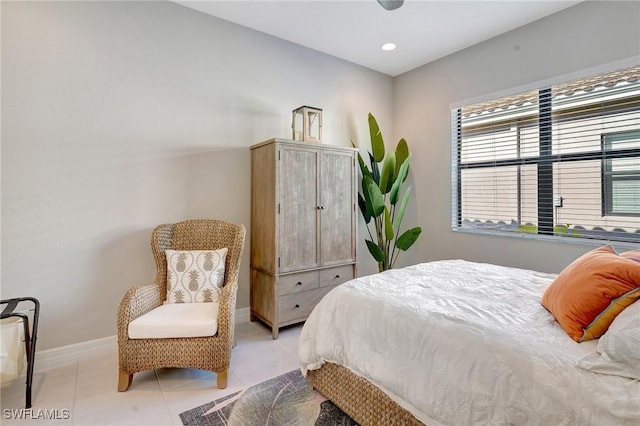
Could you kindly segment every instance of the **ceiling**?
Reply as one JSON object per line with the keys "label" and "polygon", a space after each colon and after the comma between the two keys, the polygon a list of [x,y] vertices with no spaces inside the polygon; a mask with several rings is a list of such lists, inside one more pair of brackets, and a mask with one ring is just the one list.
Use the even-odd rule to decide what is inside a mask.
{"label": "ceiling", "polygon": [[[187,1],[179,0],[175,2],[188,7],[363,66],[391,76],[395,76],[432,61],[574,5],[580,1],[456,1],[444,1],[406,0],[403,6],[395,10],[387,11],[374,0],[339,1],[335,0],[300,1],[296,0],[282,1],[261,0],[257,1]],[[394,42],[398,47],[392,51],[382,51],[381,46],[388,42]]]}

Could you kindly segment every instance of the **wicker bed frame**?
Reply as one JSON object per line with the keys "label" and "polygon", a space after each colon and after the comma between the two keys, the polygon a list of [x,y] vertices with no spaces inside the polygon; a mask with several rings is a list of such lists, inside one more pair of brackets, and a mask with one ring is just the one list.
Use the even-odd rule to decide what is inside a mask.
{"label": "wicker bed frame", "polygon": [[363,426],[396,425],[424,425],[418,420],[410,413],[388,397],[385,393],[364,378],[356,375],[346,368],[332,363],[325,363],[320,369],[308,371],[307,378],[312,387],[321,393],[358,423]]}

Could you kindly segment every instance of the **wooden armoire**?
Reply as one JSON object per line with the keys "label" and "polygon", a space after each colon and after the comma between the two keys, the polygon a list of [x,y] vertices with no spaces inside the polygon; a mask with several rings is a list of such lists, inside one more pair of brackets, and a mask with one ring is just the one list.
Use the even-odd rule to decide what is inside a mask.
{"label": "wooden armoire", "polygon": [[251,259],[250,316],[252,321],[258,319],[271,326],[273,338],[277,340],[279,327],[304,321],[323,296],[336,286],[356,276],[357,177],[355,149],[322,144],[281,139],[272,139],[251,147],[252,174],[251,179]]}

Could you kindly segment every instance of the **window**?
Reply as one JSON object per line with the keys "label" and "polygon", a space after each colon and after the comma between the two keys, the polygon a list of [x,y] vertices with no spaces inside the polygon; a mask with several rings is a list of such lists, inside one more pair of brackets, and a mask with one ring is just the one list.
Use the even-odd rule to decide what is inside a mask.
{"label": "window", "polygon": [[640,242],[640,66],[627,69],[464,107],[452,111],[453,180],[452,215],[453,229],[501,234],[531,234],[561,237]]}
{"label": "window", "polygon": [[[604,160],[602,179],[603,194],[602,198],[603,204],[603,215],[621,215],[640,216],[640,160],[636,157],[628,158],[611,158]],[[609,152],[625,147],[629,148],[640,147],[640,131],[635,131],[603,135],[603,149]]]}

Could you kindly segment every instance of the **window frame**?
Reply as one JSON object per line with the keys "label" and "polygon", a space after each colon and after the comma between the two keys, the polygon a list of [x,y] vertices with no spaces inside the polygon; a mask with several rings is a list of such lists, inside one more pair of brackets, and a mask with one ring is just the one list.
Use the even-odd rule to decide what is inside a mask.
{"label": "window frame", "polygon": [[[535,156],[520,157],[519,151],[516,158],[503,160],[480,161],[475,163],[462,161],[462,116],[463,108],[476,103],[497,100],[504,97],[505,91],[498,96],[472,102],[451,105],[452,133],[452,186],[451,191],[452,199],[452,231],[499,236],[525,238],[546,239],[583,244],[602,244],[602,241],[613,241],[617,244],[636,244],[635,240],[628,240],[605,231],[601,238],[590,236],[586,238],[568,238],[556,229],[554,211],[559,201],[554,195],[554,186],[553,182],[554,164],[559,163],[592,160],[602,160],[601,174],[604,182],[604,164],[616,158],[628,158],[640,156],[640,148],[604,150],[604,144],[599,151],[553,154],[553,143],[552,130],[555,123],[573,119],[569,117],[556,117],[552,107],[552,91],[557,82],[548,81],[538,87],[538,103],[537,107],[540,144],[540,152]],[[514,165],[518,166],[533,164],[538,165],[538,200],[537,204],[538,220],[535,233],[506,231],[495,228],[473,228],[465,225],[462,215],[463,209],[463,190],[462,170],[483,167],[494,169],[504,166]],[[604,115],[614,114],[618,108],[610,104],[604,111]],[[615,213],[615,216],[640,216],[634,213],[626,214]],[[518,132],[520,132],[520,125],[514,119]],[[518,212],[522,206],[517,204]],[[518,177],[518,189],[521,183]],[[604,214],[604,196],[602,201]],[[601,143],[605,140],[602,134]],[[551,175],[551,179],[544,179]],[[604,191],[604,185],[600,188]]]}
{"label": "window frame", "polygon": [[[602,210],[602,216],[640,217],[640,211],[636,212],[622,212],[613,210],[613,182],[616,180],[632,180],[640,182],[640,166],[635,170],[631,172],[623,172],[615,173],[612,169],[612,158],[607,158],[603,155],[601,168]],[[628,131],[605,133],[601,134],[601,150],[603,153],[616,150],[610,149],[611,143],[607,138],[614,137],[618,137],[628,135],[638,135],[629,139],[640,139],[640,129]],[[632,153],[615,158],[633,158],[637,156]]]}

